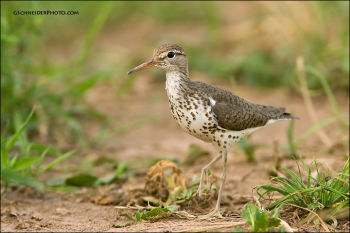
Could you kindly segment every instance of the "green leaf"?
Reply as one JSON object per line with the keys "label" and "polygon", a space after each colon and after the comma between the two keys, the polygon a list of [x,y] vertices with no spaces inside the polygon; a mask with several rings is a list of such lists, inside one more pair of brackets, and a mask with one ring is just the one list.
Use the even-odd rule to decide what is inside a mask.
{"label": "green leaf", "polygon": [[140,212],[136,212],[136,221],[140,221],[141,219],[141,213]]}
{"label": "green leaf", "polygon": [[95,181],[99,178],[97,177],[92,175],[80,173],[81,174],[76,175],[66,179],[65,182],[66,185],[78,186],[79,187],[90,186],[94,185]]}
{"label": "green leaf", "polygon": [[178,209],[178,207],[174,205],[170,205],[166,207],[166,209],[172,212],[176,212]]}
{"label": "green leaf", "polygon": [[280,219],[276,218],[269,218],[268,221],[269,221],[269,225],[267,226],[272,227],[278,227],[280,224]]}
{"label": "green leaf", "polygon": [[71,151],[69,152],[68,152],[64,154],[60,155],[60,156],[50,163],[44,168],[38,173],[41,174],[51,169],[56,165],[73,154],[74,152],[75,151]]}
{"label": "green leaf", "polygon": [[177,211],[177,207],[175,206],[169,206],[165,208],[157,207],[156,207],[150,210],[149,211],[145,210],[141,213],[136,211],[135,218],[136,221],[147,220],[150,218],[158,216],[160,214],[165,213],[169,211],[173,212]]}
{"label": "green leaf", "polygon": [[267,231],[269,227],[268,214],[267,212],[262,212],[260,215],[260,213],[256,215],[256,224],[252,228],[252,232],[267,232]]}
{"label": "green leaf", "polygon": [[151,210],[147,212],[148,211],[144,211],[144,215],[143,213],[141,217],[143,220],[146,220],[151,217],[154,217],[158,215],[158,211],[162,209],[159,207],[155,207],[157,208],[154,208]]}
{"label": "green leaf", "polygon": [[36,188],[41,189],[45,186],[40,182],[31,177],[24,176],[15,171],[9,170],[11,169],[3,168],[5,169],[1,169],[1,178],[6,180],[10,180],[18,182],[19,184],[28,185]]}
{"label": "green leaf", "polygon": [[37,157],[28,157],[26,158],[22,158],[17,160],[12,168],[14,170],[21,170],[29,168],[36,162],[40,159]]}
{"label": "green leaf", "polygon": [[[134,221],[135,223],[136,219],[132,218],[129,214],[125,213],[123,214],[121,214],[121,216],[125,216],[126,217],[132,221]],[[137,211],[137,213],[138,213],[138,212]]]}
{"label": "green leaf", "polygon": [[98,178],[95,183],[95,185],[99,185],[111,183],[114,179],[115,181],[115,175],[113,174],[114,175],[109,175],[109,176],[102,178]]}
{"label": "green leaf", "polygon": [[117,165],[117,160],[104,156],[99,156],[93,163],[94,166],[99,166],[105,164],[110,164]]}
{"label": "green leaf", "polygon": [[[277,209],[269,213],[266,211],[260,212],[259,208],[255,205],[251,203],[248,203],[243,207],[242,212],[242,218],[246,220],[246,221],[251,227],[252,232],[267,232],[271,226],[277,226],[280,224],[280,220],[277,218],[278,214],[278,210]],[[270,217],[272,216],[277,216],[275,217]]]}
{"label": "green leaf", "polygon": [[259,215],[259,211],[258,207],[251,203],[248,203],[244,205],[242,209],[242,218],[246,220],[246,221],[252,228],[253,230],[255,227],[257,215]]}
{"label": "green leaf", "polygon": [[124,162],[122,163],[120,163],[115,171],[114,175],[115,179],[121,178],[119,177],[124,173],[127,168],[129,164],[130,163]]}
{"label": "green leaf", "polygon": [[125,171],[129,165],[129,163],[125,162],[121,163],[120,163],[116,169],[113,175],[108,176],[103,178],[99,178],[99,179],[95,181],[97,182],[94,184],[98,185],[111,183],[113,181],[121,177],[122,175]]}

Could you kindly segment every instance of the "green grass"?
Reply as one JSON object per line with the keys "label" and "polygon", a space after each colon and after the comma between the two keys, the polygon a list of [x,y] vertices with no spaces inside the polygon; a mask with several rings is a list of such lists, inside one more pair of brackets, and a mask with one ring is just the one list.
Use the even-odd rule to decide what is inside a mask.
{"label": "green grass", "polygon": [[[48,164],[43,166],[43,161],[50,149],[48,146],[40,152],[33,150],[33,144],[27,141],[23,142],[20,141],[21,136],[26,135],[26,128],[30,120],[34,113],[34,111],[32,111],[23,124],[19,128],[16,134],[5,137],[1,136],[1,183],[4,192],[8,187],[22,185],[28,185],[40,189],[42,189],[46,186],[36,178],[40,176],[44,173],[50,170],[59,163],[73,154],[73,152],[70,152],[62,154],[58,154],[57,158]],[[25,150],[22,154],[20,149]]]}
{"label": "green grass", "polygon": [[90,118],[104,121],[105,117],[93,108],[88,106],[81,101],[85,94],[89,90],[100,81],[108,79],[117,70],[113,69],[97,70],[86,75],[86,61],[90,53],[92,45],[108,17],[110,8],[109,4],[102,4],[97,10],[96,16],[92,22],[80,50],[72,61],[68,61],[64,64],[57,64],[44,56],[45,52],[38,46],[44,39],[45,28],[42,16],[20,17],[12,17],[11,6],[21,6],[21,4],[14,5],[10,3],[2,12],[1,21],[2,25],[1,38],[2,51],[1,58],[1,111],[2,117],[1,122],[2,134],[15,133],[16,121],[21,122],[35,105],[36,110],[28,125],[30,133],[46,139],[46,143],[56,143],[59,137],[63,137],[72,142],[83,140],[84,134],[79,118],[84,119]]}
{"label": "green grass", "polygon": [[[267,209],[271,209],[279,207],[286,204],[291,204],[312,210],[317,210],[331,208],[335,205],[337,205],[337,210],[349,206],[349,158],[346,162],[342,170],[331,175],[327,174],[322,168],[321,170],[315,160],[313,168],[306,166],[300,156],[302,167],[301,169],[297,161],[298,172],[297,174],[287,168],[283,168],[283,170],[289,177],[276,177],[272,178],[274,184],[269,184],[259,185],[256,191],[260,198],[261,199],[273,193],[280,193],[283,197],[275,200],[265,208]],[[304,180],[301,170],[302,168],[307,174]],[[317,177],[312,176],[312,170],[316,171]]]}

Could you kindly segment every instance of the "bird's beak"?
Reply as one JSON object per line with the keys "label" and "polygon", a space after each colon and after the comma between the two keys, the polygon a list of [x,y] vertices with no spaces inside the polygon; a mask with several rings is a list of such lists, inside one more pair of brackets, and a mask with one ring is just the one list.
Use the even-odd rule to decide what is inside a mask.
{"label": "bird's beak", "polygon": [[138,71],[154,67],[155,65],[155,63],[153,59],[150,60],[150,61],[143,63],[140,65],[132,69],[128,72],[128,75],[130,75],[130,74],[135,72]]}

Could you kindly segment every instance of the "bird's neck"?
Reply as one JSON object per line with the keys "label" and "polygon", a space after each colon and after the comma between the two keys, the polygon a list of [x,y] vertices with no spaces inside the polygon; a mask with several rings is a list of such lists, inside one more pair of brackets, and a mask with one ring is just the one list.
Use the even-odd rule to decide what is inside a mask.
{"label": "bird's neck", "polygon": [[180,97],[185,93],[189,83],[192,81],[189,79],[188,70],[183,70],[181,71],[167,71],[166,74],[166,88],[169,99]]}

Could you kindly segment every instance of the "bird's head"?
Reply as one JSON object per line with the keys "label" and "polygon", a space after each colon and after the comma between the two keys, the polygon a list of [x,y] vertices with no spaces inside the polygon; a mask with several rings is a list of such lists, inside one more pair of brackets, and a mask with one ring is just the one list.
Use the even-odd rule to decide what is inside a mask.
{"label": "bird's head", "polygon": [[181,70],[187,71],[187,57],[183,49],[179,46],[175,44],[163,44],[154,50],[153,58],[150,60],[130,70],[128,73],[129,74],[133,73],[137,71],[146,69],[154,67],[158,67],[166,71],[166,72],[175,71],[183,71]]}

